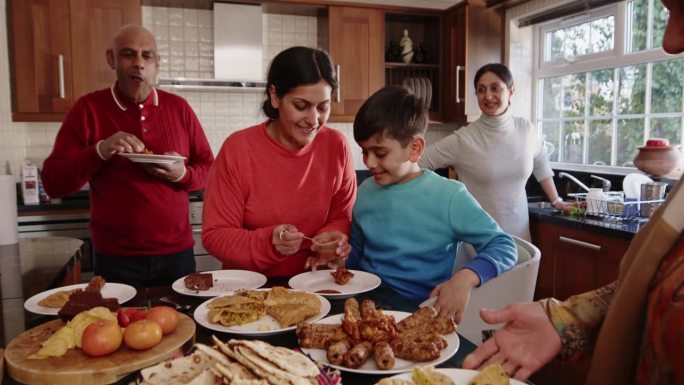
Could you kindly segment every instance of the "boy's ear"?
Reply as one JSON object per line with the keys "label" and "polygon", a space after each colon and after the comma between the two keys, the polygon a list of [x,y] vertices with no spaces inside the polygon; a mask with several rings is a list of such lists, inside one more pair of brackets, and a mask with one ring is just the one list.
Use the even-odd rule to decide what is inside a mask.
{"label": "boy's ear", "polygon": [[423,136],[417,135],[411,140],[410,147],[411,147],[410,156],[409,160],[414,163],[417,163],[425,149],[425,140]]}

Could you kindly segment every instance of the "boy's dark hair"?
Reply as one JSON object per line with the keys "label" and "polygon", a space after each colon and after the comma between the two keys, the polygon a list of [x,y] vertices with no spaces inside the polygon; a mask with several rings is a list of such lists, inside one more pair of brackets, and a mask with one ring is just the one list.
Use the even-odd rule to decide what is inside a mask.
{"label": "boy's dark hair", "polygon": [[409,144],[415,135],[425,133],[428,123],[428,109],[422,101],[406,88],[399,86],[386,86],[373,94],[363,104],[356,115],[353,125],[354,138],[356,142],[365,141],[379,133],[398,140],[403,147]]}
{"label": "boy's dark hair", "polygon": [[266,99],[262,105],[262,109],[267,117],[274,119],[278,118],[280,112],[272,106],[269,90],[270,85],[275,85],[276,94],[281,98],[294,88],[303,85],[315,84],[324,79],[335,91],[338,87],[337,74],[331,58],[325,51],[307,47],[295,46],[282,51],[273,58],[269,67],[266,86]]}
{"label": "boy's dark hair", "polygon": [[477,85],[479,80],[481,76],[488,72],[491,72],[500,78],[506,84],[509,89],[514,85],[513,76],[508,67],[503,64],[497,63],[490,63],[481,67],[476,73],[474,79],[474,86],[477,90]]}

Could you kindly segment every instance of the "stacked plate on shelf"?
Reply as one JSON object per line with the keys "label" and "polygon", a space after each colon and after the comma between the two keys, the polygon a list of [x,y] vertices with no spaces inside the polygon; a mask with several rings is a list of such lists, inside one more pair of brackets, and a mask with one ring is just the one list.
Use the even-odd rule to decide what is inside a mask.
{"label": "stacked plate on shelf", "polygon": [[426,106],[430,107],[432,99],[432,84],[429,78],[425,77],[408,77],[403,80],[402,85],[410,90],[420,99],[421,99]]}

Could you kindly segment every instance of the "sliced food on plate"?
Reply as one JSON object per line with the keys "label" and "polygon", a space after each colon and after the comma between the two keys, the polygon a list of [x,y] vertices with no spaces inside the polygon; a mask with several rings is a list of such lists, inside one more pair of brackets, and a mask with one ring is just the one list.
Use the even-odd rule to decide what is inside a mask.
{"label": "sliced food on plate", "polygon": [[229,295],[214,298],[198,306],[195,312],[195,318],[201,325],[214,330],[249,335],[264,335],[294,329],[295,325],[307,319],[311,321],[319,319],[326,315],[330,309],[330,303],[322,297],[314,293],[288,289],[280,286],[267,289],[241,290]]}
{"label": "sliced food on plate", "polygon": [[378,385],[525,385],[522,382],[511,379],[500,364],[490,364],[481,371],[449,368],[439,369],[432,367],[416,367],[410,372],[405,373],[382,379],[375,384]]}
{"label": "sliced food on plate", "polygon": [[190,384],[199,385],[220,383],[225,384],[252,385],[311,385],[322,384],[335,385],[341,382],[338,372],[321,370],[318,365],[302,353],[283,347],[279,347],[257,340],[241,340],[235,339],[224,342],[212,335],[213,347],[200,344],[195,344],[195,350],[191,355],[163,362],[151,367],[141,370],[139,383],[148,385],[175,384]]}
{"label": "sliced food on plate", "polygon": [[400,312],[385,311],[376,308],[372,300],[366,299],[360,305],[356,299],[348,298],[344,304],[344,314],[329,317],[318,323],[300,323],[297,327],[297,335],[301,346],[316,359],[325,358],[328,363],[340,369],[365,373],[399,372],[411,370],[419,362],[439,363],[447,359],[457,351],[459,342],[456,332],[456,325],[451,317],[438,317],[434,308],[430,306],[423,307],[412,314]]}

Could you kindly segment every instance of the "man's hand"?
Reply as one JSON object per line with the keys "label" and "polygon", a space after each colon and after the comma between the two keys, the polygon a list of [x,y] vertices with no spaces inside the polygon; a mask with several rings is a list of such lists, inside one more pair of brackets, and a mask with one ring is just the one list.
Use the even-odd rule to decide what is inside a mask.
{"label": "man's hand", "polygon": [[495,332],[495,334],[465,358],[462,367],[468,369],[478,369],[493,363],[500,363],[509,375],[518,380],[524,381],[557,355],[561,349],[561,340],[559,335],[540,304],[536,303],[512,304],[501,310],[494,311],[483,309],[480,312],[482,319],[489,324],[506,323],[503,327]]}
{"label": "man's hand", "polygon": [[98,143],[97,148],[103,158],[108,159],[115,154],[119,152],[140,153],[145,149],[144,143],[134,135],[123,131],[119,131],[108,138]]}
{"label": "man's hand", "polygon": [[[185,165],[183,160],[179,160],[171,163],[159,164],[143,163],[141,164],[144,168],[149,174],[161,179],[166,180],[170,182],[177,182],[184,176],[185,172]],[[180,154],[173,152],[167,152],[166,155],[171,155],[180,156]]]}

